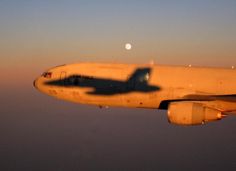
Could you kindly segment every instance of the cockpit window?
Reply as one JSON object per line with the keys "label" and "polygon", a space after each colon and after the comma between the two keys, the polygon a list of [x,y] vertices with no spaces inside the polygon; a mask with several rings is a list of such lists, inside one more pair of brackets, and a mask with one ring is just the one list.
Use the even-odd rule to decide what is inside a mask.
{"label": "cockpit window", "polygon": [[52,77],[52,73],[50,72],[45,72],[45,74],[44,72],[42,76],[45,78],[51,78]]}

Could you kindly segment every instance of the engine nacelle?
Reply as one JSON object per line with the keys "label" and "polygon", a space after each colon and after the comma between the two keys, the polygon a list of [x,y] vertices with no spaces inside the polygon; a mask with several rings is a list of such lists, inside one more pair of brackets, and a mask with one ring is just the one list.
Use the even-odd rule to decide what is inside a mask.
{"label": "engine nacelle", "polygon": [[196,125],[203,124],[207,122],[214,121],[222,119],[223,116],[221,112],[215,109],[213,109],[206,107],[199,103],[195,102],[174,102],[170,104],[168,110],[168,119],[170,123],[172,123],[180,125]]}

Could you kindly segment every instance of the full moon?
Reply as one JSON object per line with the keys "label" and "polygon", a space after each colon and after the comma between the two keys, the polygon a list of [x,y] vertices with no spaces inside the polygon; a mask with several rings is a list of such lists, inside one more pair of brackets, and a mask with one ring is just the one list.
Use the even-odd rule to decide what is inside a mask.
{"label": "full moon", "polygon": [[126,43],[125,46],[126,51],[127,50],[131,50],[132,46],[130,43]]}

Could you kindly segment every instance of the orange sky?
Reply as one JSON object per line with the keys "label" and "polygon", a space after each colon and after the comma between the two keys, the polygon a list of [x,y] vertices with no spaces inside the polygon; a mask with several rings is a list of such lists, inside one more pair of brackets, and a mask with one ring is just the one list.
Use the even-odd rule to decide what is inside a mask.
{"label": "orange sky", "polygon": [[[182,65],[218,66],[229,67],[236,64],[236,2],[231,0],[225,1],[191,1],[181,2],[163,1],[147,1],[149,2],[136,1],[135,6],[131,1],[126,3],[118,2],[108,2],[103,0],[95,3],[85,1],[67,2],[62,1],[56,4],[52,2],[22,1],[1,2],[0,7],[0,23],[1,27],[0,32],[0,68],[14,77],[15,73],[23,74],[27,73],[30,78],[34,75],[37,76],[46,69],[57,65],[82,61],[88,61],[134,63],[147,63],[151,60],[161,64]],[[124,46],[127,42],[131,43],[133,48],[129,51],[125,50]],[[6,74],[1,73],[2,77],[7,79]]]}

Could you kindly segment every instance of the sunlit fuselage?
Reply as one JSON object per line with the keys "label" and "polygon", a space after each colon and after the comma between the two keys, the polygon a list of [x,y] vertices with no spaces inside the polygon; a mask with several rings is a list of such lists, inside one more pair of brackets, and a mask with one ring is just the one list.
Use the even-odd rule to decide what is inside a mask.
{"label": "sunlit fuselage", "polygon": [[235,101],[232,99],[221,101],[220,98],[215,99],[214,96],[232,95],[236,94],[236,70],[232,69],[212,68],[190,67],[168,66],[146,65],[122,64],[85,63],[79,63],[77,64],[65,65],[53,68],[47,71],[48,75],[43,75],[36,79],[35,83],[35,87],[44,93],[57,98],[83,104],[90,104],[100,106],[115,106],[128,107],[151,108],[161,108],[166,109],[169,101],[183,100],[199,101],[199,102],[209,106],[213,105],[216,108],[222,111],[231,111],[236,110]]}

